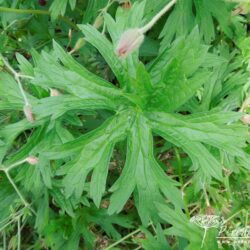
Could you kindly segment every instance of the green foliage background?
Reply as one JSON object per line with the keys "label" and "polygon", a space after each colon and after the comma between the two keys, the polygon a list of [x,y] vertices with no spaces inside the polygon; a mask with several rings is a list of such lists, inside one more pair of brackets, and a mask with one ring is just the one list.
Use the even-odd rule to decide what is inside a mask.
{"label": "green foliage background", "polygon": [[[248,1],[200,0],[178,0],[174,7],[148,32],[141,48],[123,60],[114,53],[121,34],[129,28],[142,27],[170,1],[166,0],[149,1],[65,0],[32,1],[28,0],[0,0],[0,93],[0,225],[1,245],[3,249],[50,249],[54,250],[95,249],[193,249],[233,249],[232,244],[218,244],[217,239],[219,227],[209,229],[204,237],[204,228],[189,221],[197,215],[218,215],[224,218],[225,237],[235,228],[248,228],[250,151],[248,123],[242,117],[249,114],[249,61],[250,57],[249,16],[250,7]],[[23,110],[25,104],[20,89],[19,80],[28,98],[34,121],[27,119]],[[36,156],[39,162],[34,165],[28,163],[25,158]],[[239,249],[247,249],[247,243],[238,245]]]}

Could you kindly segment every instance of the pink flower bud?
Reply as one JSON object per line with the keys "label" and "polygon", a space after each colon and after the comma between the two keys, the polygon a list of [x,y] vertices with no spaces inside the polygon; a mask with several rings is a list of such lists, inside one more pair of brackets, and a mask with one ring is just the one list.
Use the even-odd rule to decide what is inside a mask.
{"label": "pink flower bud", "polygon": [[26,158],[26,160],[29,164],[34,165],[38,164],[39,161],[37,157],[33,156],[30,156]]}
{"label": "pink flower bud", "polygon": [[130,0],[126,1],[124,1],[122,5],[122,8],[127,10],[131,9],[132,5],[132,2],[131,4]]}
{"label": "pink flower bud", "polygon": [[25,105],[23,108],[24,113],[28,121],[33,123],[35,120],[35,118],[32,112],[32,109],[30,105]]}
{"label": "pink flower bud", "polygon": [[245,115],[241,118],[241,121],[245,124],[250,124],[250,115],[247,114]]}
{"label": "pink flower bud", "polygon": [[117,55],[124,58],[140,47],[144,39],[144,35],[140,29],[136,28],[134,29],[130,29],[126,31],[122,34],[117,47],[116,50]]}
{"label": "pink flower bud", "polygon": [[54,89],[50,89],[50,95],[51,97],[56,96],[62,95],[61,94],[58,90]]}

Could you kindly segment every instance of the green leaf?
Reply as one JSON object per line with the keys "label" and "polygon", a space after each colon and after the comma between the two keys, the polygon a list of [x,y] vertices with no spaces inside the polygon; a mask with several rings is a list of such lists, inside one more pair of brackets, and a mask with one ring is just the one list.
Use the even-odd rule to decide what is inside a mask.
{"label": "green leaf", "polygon": [[[140,2],[135,2],[132,6],[130,10],[128,11],[122,8],[118,8],[116,13],[115,20],[108,14],[105,14],[104,17],[105,23],[112,40],[114,49],[117,47],[119,41],[122,34],[129,29],[134,28],[142,27],[144,23],[144,19],[143,18],[146,1]],[[139,61],[139,52],[138,50],[133,53],[122,59],[120,58],[119,60],[122,64],[124,69],[127,74],[127,78],[124,84],[119,83],[126,88],[128,92],[134,92],[134,88],[136,88],[135,84],[134,84],[138,68],[140,64]]]}
{"label": "green leaf", "polygon": [[108,41],[108,39],[92,26],[90,25],[79,25],[79,27],[85,35],[85,39],[93,45],[93,46],[97,48],[108,64],[117,78],[121,86],[125,86],[128,79],[128,77],[127,72],[115,53],[115,49],[113,45]]}
{"label": "green leaf", "polygon": [[[174,38],[184,34],[185,35],[192,30],[195,25],[198,24],[201,34],[204,38],[205,42],[208,43],[215,39],[216,29],[219,26],[222,31],[229,37],[232,38],[236,26],[240,25],[238,20],[234,19],[231,14],[232,8],[232,4],[230,7],[230,3],[220,0],[213,0],[209,1],[203,0],[181,0],[176,3],[173,11],[171,12],[163,29],[159,37],[163,39],[161,46],[162,48],[166,48],[171,42]],[[217,23],[214,23],[216,19]]]}
{"label": "green leaf", "polygon": [[15,191],[4,174],[1,171],[0,175],[1,181],[0,197],[1,201],[0,206],[1,211],[0,216],[0,226],[1,228],[10,221],[8,220],[11,219],[11,214],[13,213],[12,209],[15,205],[17,199],[18,201],[18,197]]}
{"label": "green leaf", "polygon": [[33,112],[38,120],[46,117],[51,116],[51,119],[56,119],[64,114],[68,111],[79,110],[92,110],[105,109],[114,110],[116,107],[114,102],[107,100],[109,99],[103,100],[99,98],[88,98],[84,99],[70,95],[61,95],[59,96],[50,97],[44,98],[39,100],[35,106],[33,108]]}
{"label": "green leaf", "polygon": [[48,188],[51,189],[52,187],[52,182],[51,177],[52,179],[51,166],[49,160],[46,158],[41,156],[40,155],[38,164],[36,166],[39,170],[41,174],[43,181],[44,185]]}
{"label": "green leaf", "polygon": [[181,207],[183,202],[178,191],[175,186],[177,184],[165,174],[154,158],[153,153],[153,140],[150,127],[147,125],[147,121],[143,116],[139,116],[135,121],[132,127],[128,138],[127,157],[125,165],[122,174],[111,188],[110,191],[113,192],[109,209],[109,213],[120,212],[134,190],[135,190],[136,204],[141,218],[145,226],[151,219],[154,220],[157,218],[154,205],[152,204],[152,200],[157,201],[162,201],[163,199],[161,192],[172,202],[177,206]]}
{"label": "green leaf", "polygon": [[[73,144],[69,142],[64,146],[57,148],[63,157],[63,151],[68,147],[75,150],[74,148],[74,144],[76,144],[80,151],[77,157],[75,154],[73,161],[68,163],[59,170],[58,174],[62,175],[66,175],[63,182],[65,189],[65,193],[67,197],[71,196],[74,193],[77,198],[79,199],[82,193],[87,175],[93,170],[92,178],[90,188],[90,194],[97,206],[100,205],[101,198],[105,190],[106,180],[108,172],[109,161],[115,144],[116,143],[124,138],[126,130],[129,125],[127,118],[129,114],[126,112],[113,117],[99,128],[95,131],[92,131],[81,139],[81,145],[77,139],[77,144],[73,140]],[[66,150],[67,155],[70,153]]]}
{"label": "green leaf", "polygon": [[[24,103],[20,91],[16,82],[13,77],[6,73],[2,72],[0,72],[0,102],[1,110],[8,109],[17,109],[22,110]],[[8,93],[6,96],[7,88],[8,89]]]}
{"label": "green leaf", "polygon": [[89,207],[91,208],[87,208],[87,211],[90,215],[90,220],[101,226],[110,238],[111,237],[115,239],[115,240],[119,240],[121,237],[120,233],[116,230],[115,225],[117,225],[124,228],[133,228],[132,223],[133,223],[132,218],[133,220],[133,217],[126,215],[109,215],[105,209],[97,209],[93,207]]}
{"label": "green leaf", "polygon": [[22,160],[29,156],[33,148],[44,138],[46,130],[46,126],[41,126],[33,131],[32,135],[28,138],[27,143],[26,143],[17,151],[13,154],[5,161],[5,165],[10,165],[14,163]]}
{"label": "green leaf", "polygon": [[101,86],[107,87],[115,89],[115,87],[111,84],[103,79],[94,74],[88,70],[75,60],[70,54],[65,51],[64,50],[59,44],[54,41],[53,42],[53,47],[57,58],[62,62],[65,67],[77,73],[87,80]]}
{"label": "green leaf", "polygon": [[94,20],[98,15],[100,10],[104,8],[107,5],[108,1],[109,0],[90,0],[92,1],[87,1],[87,5],[83,16],[83,23],[90,23],[94,21]]}
{"label": "green leaf", "polygon": [[206,115],[200,123],[185,122],[182,120],[182,116],[166,114],[167,113],[155,113],[155,117],[152,112],[149,116],[156,133],[162,136],[167,140],[176,145],[183,148],[193,161],[194,169],[200,168],[205,176],[209,177],[212,176],[220,180],[222,179],[222,167],[221,165],[203,144],[209,144],[234,156],[237,155],[244,158],[244,151],[242,150],[245,146],[245,139],[247,135],[247,130],[242,126],[234,126],[228,125],[220,129],[219,127],[210,122],[206,124]]}
{"label": "green leaf", "polygon": [[132,6],[132,7],[128,12],[127,10],[122,8],[118,8],[115,17],[115,21],[109,14],[105,14],[104,17],[105,23],[107,26],[108,31],[111,37],[113,43],[116,48],[117,45],[119,40],[122,33],[130,28],[135,28],[142,27],[144,22],[143,15],[144,17],[144,11],[146,2],[145,0],[140,2],[135,2]]}
{"label": "green leaf", "polygon": [[194,19],[194,17],[192,11],[193,0],[179,0],[168,18],[166,23],[162,31],[161,30],[160,38],[163,38],[161,45],[161,49],[163,49],[170,44],[173,39],[181,35],[181,36],[186,35],[188,31],[192,30],[195,24]]}
{"label": "green leaf", "polygon": [[188,138],[183,134],[178,133],[180,132],[173,129],[164,129],[164,132],[160,132],[158,133],[162,136],[167,140],[179,147],[183,148],[184,151],[188,154],[191,159],[193,163],[193,170],[201,169],[202,173],[202,177],[201,182],[202,183],[206,180],[210,180],[211,176],[221,181],[222,181],[222,167],[218,160],[209,152],[207,148],[200,143],[196,142],[190,142],[189,144]]}
{"label": "green leaf", "polygon": [[165,232],[169,235],[173,236],[173,235],[181,237],[188,239],[190,243],[188,247],[184,249],[201,249],[202,243],[202,237],[203,237],[201,229],[200,229],[189,221],[185,214],[179,209],[174,210],[168,207],[167,205],[158,203],[157,208],[159,212],[160,217],[165,221],[172,225],[172,227],[171,228],[166,230]]}
{"label": "green leaf", "polygon": [[[240,118],[239,114],[235,114],[230,112],[228,114],[224,113],[220,115],[212,112],[210,117],[209,113],[202,114],[201,112],[198,119],[197,115],[190,116],[172,115],[164,113],[150,113],[148,116],[156,133],[162,136],[167,140],[176,145],[183,148],[193,161],[195,170],[198,166],[202,171],[204,176],[212,176],[220,180],[222,179],[221,170],[222,166],[208,150],[208,149],[201,144],[205,144],[210,145],[234,157],[236,156],[240,157],[245,162],[247,158],[243,149],[246,146],[247,130],[243,125],[229,125],[228,123],[233,119]],[[221,127],[221,123],[226,124]],[[196,119],[192,119],[193,116]]]}
{"label": "green leaf", "polygon": [[210,78],[210,72],[203,65],[207,56],[208,47],[201,44],[199,36],[198,30],[194,29],[192,33],[187,37],[183,37],[174,42],[171,48],[164,50],[154,61],[150,66],[149,69],[155,88],[148,106],[151,109],[156,109],[171,112],[179,108],[195,95],[196,91]]}
{"label": "green leaf", "polygon": [[240,125],[239,126],[233,125],[225,125],[221,127],[216,125],[211,122],[207,122],[205,117],[200,123],[184,122],[182,118],[187,119],[186,117],[179,115],[172,115],[164,113],[152,113],[148,115],[151,117],[152,122],[157,121],[153,124],[155,124],[155,128],[160,127],[164,130],[164,128],[173,128],[181,134],[184,134],[190,141],[199,142],[213,146],[223,150],[234,156],[236,155],[240,156],[244,155],[243,149],[246,145],[245,139],[247,136],[247,130],[244,126]]}
{"label": "green leaf", "polygon": [[143,249],[148,250],[154,249],[161,250],[169,250],[171,249],[168,243],[160,224],[157,224],[156,229],[156,236],[152,235],[149,231],[144,228],[141,228],[141,230],[145,235],[145,239],[135,238],[136,242],[140,243],[142,245]]}
{"label": "green leaf", "polygon": [[48,225],[49,221],[49,201],[48,194],[49,193],[45,192],[45,195],[40,198],[38,204],[38,209],[36,219],[35,226],[39,232],[42,232],[47,225]]}
{"label": "green leaf", "polygon": [[22,73],[22,74],[30,76],[33,76],[34,74],[34,72],[32,64],[22,55],[18,53],[16,55],[17,60],[19,64],[19,67]]}
{"label": "green leaf", "polygon": [[72,10],[74,9],[76,4],[76,0],[54,0],[52,4],[51,5],[49,11],[50,9],[52,19],[55,20],[59,15],[64,16],[64,14],[65,14],[68,2],[69,2],[70,6]]}
{"label": "green leaf", "polygon": [[[153,109],[165,111],[170,112],[174,111],[179,108],[189,100],[204,83],[208,80],[209,76],[209,71],[201,71],[195,74],[196,75],[188,80],[181,72],[178,72],[179,66],[175,64],[174,69],[174,70],[178,70],[174,72],[168,71],[169,75],[170,73],[170,78],[167,79],[167,81],[162,83],[161,86],[157,86],[156,90],[155,90],[149,103],[149,109]],[[171,78],[171,72],[174,76]]]}
{"label": "green leaf", "polygon": [[[103,80],[90,74],[87,70],[82,70],[82,67],[77,64],[74,60],[61,49],[58,44],[54,43],[55,55],[53,55],[44,52],[41,59],[37,62],[37,66],[35,69],[35,78],[32,82],[43,87],[48,88],[56,88],[60,89],[80,98],[85,99],[97,98],[105,100],[109,103],[115,99],[121,100],[123,95],[121,91],[117,89]],[[60,62],[57,60],[59,58]]]}

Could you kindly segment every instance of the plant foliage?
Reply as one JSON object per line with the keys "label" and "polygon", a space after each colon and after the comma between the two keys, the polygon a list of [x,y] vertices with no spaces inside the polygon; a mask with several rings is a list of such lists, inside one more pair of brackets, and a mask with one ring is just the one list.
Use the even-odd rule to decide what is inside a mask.
{"label": "plant foliage", "polygon": [[[124,243],[119,249],[133,249],[139,246],[144,249],[187,249],[217,249],[216,232],[209,232],[204,241],[202,230],[189,221],[190,216],[212,209],[217,214],[225,206],[224,216],[243,213],[247,207],[246,184],[250,167],[249,148],[249,130],[246,122],[249,102],[249,76],[248,61],[250,56],[247,29],[248,15],[241,16],[231,13],[240,7],[235,3],[218,0],[178,0],[175,6],[148,32],[141,48],[125,58],[120,58],[115,51],[121,36],[127,29],[143,27],[169,0],[162,0],[155,4],[151,1],[87,1],[63,0],[45,1],[46,6],[42,7],[37,3],[1,0],[0,15],[2,29],[0,50],[2,54],[0,76],[0,158],[1,162],[0,183],[0,228],[4,238],[3,247],[9,242],[9,247],[43,249],[112,249],[108,245],[113,241]],[[127,247],[122,237],[133,235],[130,230],[140,225],[135,234],[141,232],[142,236],[136,235]],[[31,239],[24,239],[21,230],[33,231]],[[236,192],[241,192],[241,197],[237,197]],[[38,31],[41,26],[44,30]]]}

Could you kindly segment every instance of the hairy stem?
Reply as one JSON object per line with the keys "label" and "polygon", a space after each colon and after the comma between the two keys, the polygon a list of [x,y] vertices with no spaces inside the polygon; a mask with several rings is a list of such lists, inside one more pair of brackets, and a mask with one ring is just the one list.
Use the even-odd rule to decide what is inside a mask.
{"label": "hairy stem", "polygon": [[1,169],[2,170],[5,172],[6,176],[8,179],[10,183],[14,189],[24,205],[26,207],[35,215],[36,215],[36,213],[32,207],[30,207],[30,205],[26,200],[16,185],[9,173],[8,169],[5,170]]}
{"label": "hairy stem", "polygon": [[13,180],[10,175],[8,171],[5,171],[5,173],[9,181],[15,190],[21,200],[25,207],[29,207],[29,204],[25,199],[21,193]]}
{"label": "hairy stem", "polygon": [[171,1],[157,14],[152,18],[152,20],[143,27],[140,29],[143,34],[150,30],[154,25],[167,11],[171,9],[173,5],[177,2],[177,0],[173,0]]}
{"label": "hairy stem", "polygon": [[28,162],[28,158],[26,158],[22,160],[12,164],[13,165],[10,165],[4,168],[0,168],[0,170],[7,171],[13,170],[12,169],[17,167],[22,164],[26,162]]}
{"label": "hairy stem", "polygon": [[20,92],[23,98],[25,105],[29,106],[30,105],[27,97],[24,90],[22,85],[20,79],[21,76],[13,69],[5,58],[0,54],[0,57],[8,70],[12,73],[15,79],[18,84],[18,86],[20,90]]}
{"label": "hairy stem", "polygon": [[208,229],[206,228],[205,227],[205,231],[203,236],[202,243],[201,247],[203,248],[206,236],[207,232]]}

